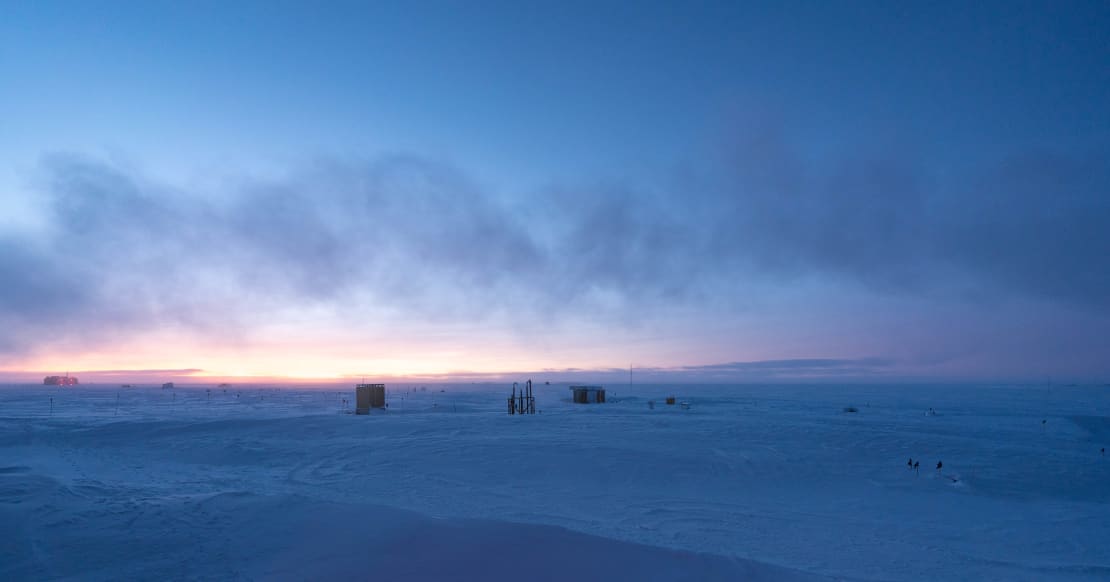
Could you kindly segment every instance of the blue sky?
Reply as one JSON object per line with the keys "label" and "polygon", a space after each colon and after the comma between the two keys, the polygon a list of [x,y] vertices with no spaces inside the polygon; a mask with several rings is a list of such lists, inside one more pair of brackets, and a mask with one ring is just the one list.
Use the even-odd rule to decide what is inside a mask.
{"label": "blue sky", "polygon": [[[1102,381],[1110,372],[1100,340],[1110,329],[1110,201],[1110,11],[1104,3],[617,3],[335,3],[3,2],[0,26],[0,275],[13,283],[0,292],[0,369],[201,368],[214,375],[392,375],[619,367],[631,362],[683,370],[739,362],[775,362],[727,367],[740,378],[831,361],[862,377],[1040,380],[1052,376]],[[136,349],[155,339],[179,347],[175,356]],[[41,339],[30,330],[64,323],[66,330]],[[359,229],[375,233],[356,244],[346,238]]]}

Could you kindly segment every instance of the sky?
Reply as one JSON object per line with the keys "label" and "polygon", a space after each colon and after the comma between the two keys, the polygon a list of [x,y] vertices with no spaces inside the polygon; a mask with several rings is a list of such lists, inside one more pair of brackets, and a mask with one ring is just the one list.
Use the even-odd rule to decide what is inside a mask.
{"label": "sky", "polygon": [[71,372],[93,379],[337,378],[506,379],[533,373],[554,379],[626,378],[628,367],[659,381],[869,381],[1110,382],[1110,6],[1103,2],[767,2],[13,2],[0,1],[0,382]]}

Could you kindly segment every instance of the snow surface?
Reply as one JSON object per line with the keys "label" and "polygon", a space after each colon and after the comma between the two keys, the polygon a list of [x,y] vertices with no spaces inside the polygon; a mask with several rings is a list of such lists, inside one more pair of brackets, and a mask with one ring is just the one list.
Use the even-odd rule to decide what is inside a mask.
{"label": "snow surface", "polygon": [[[506,416],[504,386],[389,386],[389,409],[366,416],[348,414],[354,386],[306,389],[251,386],[155,388],[0,386],[0,580],[178,578],[244,579],[589,580],[770,580],[843,579],[890,580],[1110,580],[1110,459],[1098,451],[1110,445],[1110,387],[830,386],[608,386],[608,404],[575,406],[565,385],[536,386],[538,416]],[[919,476],[905,466],[909,457],[921,460]],[[663,405],[670,393],[691,407]]]}

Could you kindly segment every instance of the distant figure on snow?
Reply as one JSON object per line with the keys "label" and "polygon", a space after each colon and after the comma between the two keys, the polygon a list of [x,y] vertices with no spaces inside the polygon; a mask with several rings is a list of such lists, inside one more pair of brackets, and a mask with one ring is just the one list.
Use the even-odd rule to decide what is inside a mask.
{"label": "distant figure on snow", "polygon": [[913,462],[912,458],[910,458],[907,463],[908,468],[913,469]]}
{"label": "distant figure on snow", "polygon": [[1105,456],[1105,447],[1101,448],[1100,452],[1102,456]]}
{"label": "distant figure on snow", "polygon": [[913,465],[913,468],[915,472],[915,474],[919,474],[919,461],[915,461]]}
{"label": "distant figure on snow", "polygon": [[937,465],[936,466],[936,470],[939,472],[942,468],[943,465],[941,461],[938,461]]}

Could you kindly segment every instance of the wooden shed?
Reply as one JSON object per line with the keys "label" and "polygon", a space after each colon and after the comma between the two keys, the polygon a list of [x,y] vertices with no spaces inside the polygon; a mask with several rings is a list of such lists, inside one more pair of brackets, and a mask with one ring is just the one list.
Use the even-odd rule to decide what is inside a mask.
{"label": "wooden shed", "polygon": [[573,402],[578,403],[605,403],[605,389],[601,386],[586,386],[570,386],[573,396]]}
{"label": "wooden shed", "polygon": [[356,387],[356,414],[368,414],[371,408],[385,408],[385,384],[358,384]]}

